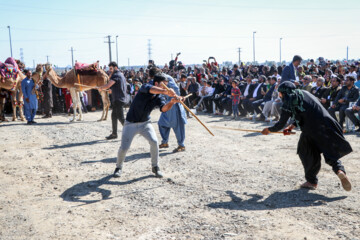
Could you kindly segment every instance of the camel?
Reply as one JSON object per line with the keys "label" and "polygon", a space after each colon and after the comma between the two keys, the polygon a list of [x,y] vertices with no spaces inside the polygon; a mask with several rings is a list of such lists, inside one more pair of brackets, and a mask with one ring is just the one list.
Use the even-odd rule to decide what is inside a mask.
{"label": "camel", "polygon": [[[11,101],[12,102],[13,116],[12,121],[16,121],[16,107],[19,106],[19,110],[20,116],[21,121],[25,121],[25,118],[23,112],[23,95],[21,87],[21,84],[22,80],[26,78],[26,77],[20,70],[17,77],[15,81],[13,78],[7,78],[3,79],[3,77],[0,81],[0,88],[2,88],[10,91],[12,96]],[[17,91],[19,91],[18,100],[17,99],[16,95]],[[3,107],[0,108],[1,109],[3,109]],[[0,103],[0,104],[4,104],[2,103]]]}
{"label": "camel", "polygon": [[[76,119],[77,107],[79,110],[79,117],[78,121],[82,121],[82,113],[80,99],[79,95],[79,91],[86,91],[107,84],[109,80],[109,76],[100,68],[94,75],[80,75],[78,79],[74,70],[67,72],[65,76],[61,78],[57,74],[53,69],[50,64],[46,64],[45,67],[46,71],[46,75],[53,85],[59,88],[69,88],[73,103],[73,117],[71,120],[72,123]],[[107,120],[108,111],[110,106],[109,96],[107,91],[99,91],[102,98],[103,106],[103,110],[102,115],[99,121]],[[80,85],[76,84],[82,84]]]}

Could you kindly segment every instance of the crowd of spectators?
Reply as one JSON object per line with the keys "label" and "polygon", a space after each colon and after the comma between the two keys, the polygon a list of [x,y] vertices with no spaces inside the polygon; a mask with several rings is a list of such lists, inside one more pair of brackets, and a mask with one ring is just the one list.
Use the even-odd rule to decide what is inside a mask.
{"label": "crowd of spectators", "polygon": [[[229,66],[220,66],[214,57],[210,57],[200,65],[185,66],[178,58],[180,54],[179,52],[175,59],[161,67],[162,72],[171,76],[179,84],[181,95],[186,96],[190,95],[185,102],[189,107],[205,114],[224,115],[232,115],[233,119],[249,117],[258,121],[270,121],[279,119],[282,104],[277,88],[282,81],[292,81],[298,88],[311,92],[343,127],[346,115],[360,130],[360,122],[356,114],[360,113],[359,91],[360,85],[360,62],[333,61],[325,60],[322,56],[315,60],[303,61],[300,56],[295,56],[292,62],[288,65],[282,65],[276,66],[244,64]],[[142,84],[150,81],[149,71],[152,67],[156,67],[154,61],[150,60],[148,66],[143,68],[122,70],[128,84],[129,104],[137,93]],[[53,86],[53,112],[68,112],[71,108],[65,100],[66,92]],[[87,110],[93,111],[102,107],[101,98],[97,90],[92,90],[85,93]],[[39,111],[42,111],[40,106]]]}

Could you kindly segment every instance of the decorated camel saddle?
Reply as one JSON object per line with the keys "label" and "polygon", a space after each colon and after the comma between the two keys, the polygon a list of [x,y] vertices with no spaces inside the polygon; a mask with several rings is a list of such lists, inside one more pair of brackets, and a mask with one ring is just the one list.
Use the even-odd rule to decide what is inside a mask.
{"label": "decorated camel saddle", "polygon": [[92,64],[89,64],[77,62],[75,64],[75,69],[77,73],[77,74],[84,75],[93,75],[97,73],[98,69],[98,63],[96,62]]}
{"label": "decorated camel saddle", "polygon": [[0,62],[0,75],[1,75],[3,79],[7,79],[11,78],[15,80],[16,79],[19,72],[20,71],[17,63],[16,62],[14,58],[8,57],[4,63]]}

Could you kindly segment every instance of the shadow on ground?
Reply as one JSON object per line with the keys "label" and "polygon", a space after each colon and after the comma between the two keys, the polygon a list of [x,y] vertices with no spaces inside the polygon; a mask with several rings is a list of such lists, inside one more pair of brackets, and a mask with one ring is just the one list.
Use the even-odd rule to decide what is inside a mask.
{"label": "shadow on ground", "polygon": [[[140,160],[140,159],[151,158],[151,156],[149,152],[145,153],[137,153],[132,155],[126,156],[125,161],[126,162],[130,162]],[[117,157],[112,157],[114,158],[107,158],[100,160],[93,160],[85,161],[81,162],[81,164],[85,164],[100,163],[116,163],[117,159]],[[159,155],[160,157],[172,154],[175,154],[172,152],[161,152]]]}
{"label": "shadow on ground", "polygon": [[303,189],[294,190],[285,192],[276,192],[272,194],[265,200],[263,196],[256,194],[250,194],[244,193],[247,199],[249,197],[251,199],[245,200],[235,195],[233,191],[225,191],[231,197],[231,201],[227,202],[217,202],[206,205],[211,208],[220,208],[232,210],[269,210],[285,208],[299,207],[303,207],[318,206],[325,205],[330,202],[342,200],[346,198],[346,196],[342,196],[331,198],[318,194],[309,192],[308,190]]}
{"label": "shadow on ground", "polygon": [[[121,186],[134,183],[140,181],[150,178],[155,178],[155,175],[149,175],[134,179],[126,181],[120,182],[122,181],[109,181],[113,178],[111,174],[98,180],[93,180],[76,184],[65,191],[59,196],[65,201],[73,202],[77,202],[87,204],[95,203],[101,201],[111,199],[111,191],[102,187],[104,185],[112,185]],[[101,194],[101,199],[82,199],[85,198],[100,198],[97,196],[92,196],[97,193]]]}
{"label": "shadow on ground", "polygon": [[[87,145],[92,145],[102,143],[107,143],[110,141],[106,140],[96,140],[92,141],[76,143],[72,143],[61,145],[51,145],[53,146],[42,148],[47,150],[60,149],[74,147],[82,146]],[[120,142],[118,141],[112,141],[115,142]]]}

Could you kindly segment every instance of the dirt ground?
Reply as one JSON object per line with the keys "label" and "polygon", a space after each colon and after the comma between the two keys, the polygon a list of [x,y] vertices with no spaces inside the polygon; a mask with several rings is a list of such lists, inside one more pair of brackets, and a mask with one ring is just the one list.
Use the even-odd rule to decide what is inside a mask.
{"label": "dirt ground", "polygon": [[[82,122],[69,123],[69,117],[62,114],[46,120],[37,118],[38,124],[29,126],[21,122],[0,123],[0,239],[193,239],[360,239],[360,166],[359,161],[360,135],[345,135],[355,151],[342,159],[353,185],[352,192],[345,192],[329,166],[323,163],[318,190],[310,191],[299,189],[299,185],[304,181],[302,165],[295,151],[300,132],[293,136],[273,135],[263,136],[259,134],[217,129],[210,127],[215,126],[256,129],[260,130],[267,124],[253,122],[249,120],[231,121],[229,117],[198,115],[214,133],[214,138],[193,118],[189,120],[186,130],[186,151],[182,153],[171,153],[177,145],[173,132],[170,137],[170,148],[160,152],[160,166],[166,176],[162,179],[155,179],[151,171],[149,144],[141,137],[136,137],[128,153],[121,178],[112,178],[121,138],[110,141],[103,140],[111,131],[111,121],[97,122],[101,112],[85,114]],[[160,114],[156,109],[151,117],[159,138],[157,124]],[[121,137],[121,126],[118,133]]]}

